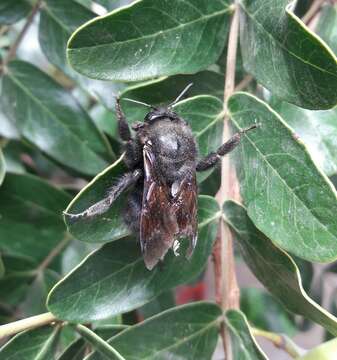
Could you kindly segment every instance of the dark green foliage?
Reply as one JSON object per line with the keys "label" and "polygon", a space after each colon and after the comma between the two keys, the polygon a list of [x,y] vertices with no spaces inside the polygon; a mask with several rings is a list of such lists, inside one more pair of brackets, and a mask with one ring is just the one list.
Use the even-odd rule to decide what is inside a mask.
{"label": "dark green foliage", "polygon": [[[300,20],[317,1],[258,0],[0,0],[0,272],[0,325],[14,323],[0,328],[0,360],[96,360],[101,359],[136,360],[212,360],[221,326],[228,332],[234,360],[266,360],[267,356],[254,338],[265,331],[293,336],[318,324],[324,328],[326,340],[337,335],[336,288],[330,300],[325,298],[324,279],[336,276],[337,242],[337,59],[337,7],[329,1],[314,13],[309,28]],[[118,135],[115,99],[119,95],[129,126],[142,120],[149,110],[146,106],[129,102],[127,98],[158,106],[170,104],[191,81],[194,87],[172,109],[190,125],[198,146],[199,158],[215,151],[225,141],[223,121],[227,114],[231,132],[238,132],[255,124],[258,128],[243,135],[231,158],[236,170],[222,171],[220,166],[198,174],[198,244],[189,261],[184,256],[188,243],[183,240],[177,257],[170,250],[161,264],[150,271],[145,268],[137,234],[131,234],[123,220],[127,194],[122,194],[104,215],[72,222],[62,212],[79,213],[101,200],[127,169],[123,161],[123,145]],[[201,298],[204,287],[211,294],[214,290],[204,278],[213,272],[211,258],[220,220],[233,231],[238,254],[265,288],[242,288],[240,310],[223,311],[213,302],[198,302],[177,306],[185,290],[191,301]],[[297,360],[334,360],[337,344],[333,339],[303,356],[295,350]],[[227,60],[234,54],[228,42],[235,6],[240,14],[236,65],[227,70]],[[231,195],[239,188],[242,204],[228,200],[221,211],[215,196],[222,180],[232,184]],[[50,324],[20,332],[16,320],[35,321],[28,317],[48,312]],[[235,85],[242,89],[224,101],[224,88],[229,74],[235,74]],[[318,274],[314,262],[328,263]],[[321,307],[328,302],[330,313]]]}

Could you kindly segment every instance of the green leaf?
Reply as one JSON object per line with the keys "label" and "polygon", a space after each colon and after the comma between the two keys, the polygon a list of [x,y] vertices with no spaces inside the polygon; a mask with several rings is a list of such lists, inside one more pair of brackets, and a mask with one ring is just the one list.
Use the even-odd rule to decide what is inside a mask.
{"label": "green leaf", "polygon": [[58,339],[59,331],[59,327],[47,326],[33,330],[27,331],[17,335],[0,349],[0,358],[3,360],[51,360],[55,358],[54,354]]}
{"label": "green leaf", "polygon": [[[212,246],[214,242],[219,214],[218,205],[214,199],[206,196],[200,196],[198,207],[199,230],[198,243],[191,259],[187,261],[184,256],[175,257],[172,252],[168,253],[163,264],[163,270],[158,267],[151,271],[146,270],[142,257],[139,245],[134,238],[117,241],[107,244],[87,257],[83,262],[53,288],[48,299],[48,309],[54,313],[57,317],[71,321],[85,322],[97,320],[118,314],[130,311],[152,300],[161,293],[178,285],[193,279],[202,271],[212,250]],[[182,247],[186,248],[187,241],[183,241]],[[180,252],[184,254],[184,248]]]}
{"label": "green leaf", "polygon": [[316,27],[316,32],[331,48],[334,53],[337,54],[337,5],[331,5],[327,4],[323,6],[320,14],[319,21]]}
{"label": "green leaf", "polygon": [[249,216],[257,227],[277,245],[301,258],[311,261],[324,262],[334,261],[337,257],[337,194],[330,182],[316,167],[302,142],[298,141],[297,136],[269,106],[253,96],[243,93],[237,93],[230,98],[228,105],[232,122],[236,131],[250,125],[255,122],[261,126],[245,135],[245,139],[239,149],[235,153],[238,158],[237,165],[243,199],[247,207]]}
{"label": "green leaf", "polygon": [[334,107],[337,102],[337,62],[336,58],[329,48],[314,34],[291,12],[289,0],[273,0],[266,6],[264,0],[240,0],[242,18],[240,35],[241,49],[245,70],[250,73],[265,87],[275,95],[286,101],[308,109],[328,109]]}
{"label": "green leaf", "polygon": [[70,36],[79,26],[95,17],[95,13],[73,0],[46,0],[41,11],[39,27],[39,41],[42,51],[50,62],[64,72],[68,76],[76,81],[84,90],[97,99],[104,103],[105,106],[112,107],[114,99],[112,95],[116,90],[116,86],[110,83],[106,82],[90,80],[82,76],[76,72],[70,67],[66,57],[66,53],[67,43]]}
{"label": "green leaf", "polygon": [[233,345],[233,358],[237,360],[267,360],[267,357],[257,343],[252,335],[246,318],[241,311],[233,310],[228,310],[225,315],[225,322],[230,331],[232,341]]}
{"label": "green leaf", "polygon": [[86,345],[83,339],[78,339],[69,345],[61,355],[58,359],[59,360],[83,360],[85,356],[86,350]]}
{"label": "green leaf", "polygon": [[2,257],[0,252],[0,279],[4,276],[5,272],[5,268],[2,258]]}
{"label": "green leaf", "polygon": [[[126,194],[122,193],[116,200],[111,208],[105,213],[92,219],[80,219],[73,224],[65,215],[65,220],[69,231],[73,236],[79,240],[92,243],[103,242],[107,242],[119,239],[126,236],[130,233],[125,224],[123,218],[123,212],[126,202]],[[85,187],[81,190],[68,206],[65,213],[79,213],[105,197],[107,191],[118,179],[126,171],[126,167],[122,161],[122,156],[116,162],[100,173]]]}
{"label": "green leaf", "polygon": [[333,360],[336,358],[337,348],[337,339],[333,339],[320,345],[317,347],[311,350],[303,356],[298,358],[296,359],[298,360]]}
{"label": "green leaf", "polygon": [[261,289],[253,288],[241,288],[240,304],[240,308],[248,319],[249,323],[258,328],[277,333],[285,333],[290,336],[293,336],[297,331],[294,322],[281,304],[273,297],[268,293]]}
{"label": "green leaf", "polygon": [[101,354],[104,359],[119,360],[125,360],[125,358],[120,355],[113,347],[88,328],[80,324],[75,327],[79,334],[86,340]]}
{"label": "green leaf", "polygon": [[46,312],[46,304],[45,306],[47,296],[51,288],[59,281],[60,277],[57,273],[48,269],[44,271],[37,273],[36,277],[27,290],[26,295],[19,307],[20,312],[27,317],[37,315],[41,313]]}
{"label": "green leaf", "polygon": [[[149,81],[145,83],[129,87],[121,94],[121,98],[128,98],[144,102],[156,106],[163,104],[168,104],[172,102],[187,85],[192,82],[193,86],[189,89],[188,94],[191,97],[205,94],[214,96],[218,98],[222,101],[223,97],[223,75],[212,71],[203,71],[193,75],[180,75]],[[148,111],[148,109],[123,100],[121,104],[129,122],[131,123],[142,120]]]}
{"label": "green leaf", "polygon": [[3,80],[2,101],[5,113],[18,128],[22,137],[26,139],[56,161],[83,174],[93,175],[105,168],[111,155],[109,147],[104,137],[98,130],[88,115],[80,106],[75,99],[51,78],[31,64],[21,61],[14,61],[9,64],[7,72]]}
{"label": "green leaf", "polygon": [[0,249],[9,254],[20,256],[26,256],[41,262],[43,259],[59,241],[63,239],[66,230],[61,217],[62,212],[69,200],[69,196],[65,193],[53,187],[44,181],[31,175],[7,174],[4,182],[0,189]]}
{"label": "green leaf", "polygon": [[138,314],[142,314],[140,315],[145,319],[155,315],[175,306],[175,302],[174,291],[170,290],[167,291],[162,293],[153,300],[150,302],[141,307],[142,308],[137,309]]}
{"label": "green leaf", "polygon": [[105,340],[106,340],[112,337],[129,328],[131,326],[127,325],[116,324],[114,325],[102,325],[98,327],[97,326],[94,330],[96,334]]}
{"label": "green leaf", "polygon": [[[126,359],[130,360],[176,359],[193,360],[197,358],[207,360],[211,359],[218,339],[218,330],[221,319],[221,310],[216,304],[202,302],[185,305],[168,310],[149,319],[126,330],[109,340],[109,344],[122,354]],[[88,356],[87,360],[103,360],[103,357],[97,353]],[[146,338],[146,344],[143,342]]]}
{"label": "green leaf", "polygon": [[[189,123],[196,139],[199,144],[200,155],[205,155],[212,151],[216,150],[222,143],[222,104],[217,98],[209,96],[197,96],[180,102],[175,106],[174,110]],[[114,203],[110,210],[102,215],[89,220],[83,219],[73,223],[65,216],[68,228],[72,235],[81,241],[92,242],[106,242],[124,237],[130,233],[124,224],[123,219],[123,213],[126,201],[126,195],[122,194]],[[103,198],[108,190],[126,170],[121,158],[120,159],[95,177],[73,200],[65,211],[68,213],[78,213],[86,209]],[[198,175],[199,182],[204,181],[213,171],[209,171]]]}
{"label": "green leaf", "polygon": [[96,19],[79,28],[71,37],[68,44],[68,58],[71,65],[79,72],[91,78],[106,80],[136,81],[166,75],[172,75],[182,73],[193,73],[205,69],[210,65],[216,62],[222,51],[227,37],[230,9],[227,1],[217,0],[210,2],[206,0],[183,1],[175,0],[168,1],[144,0],[135,2],[131,5],[114,11],[107,15]]}
{"label": "green leaf", "polygon": [[337,319],[312,300],[303,289],[302,283],[299,271],[295,263],[289,255],[277,247],[262,233],[257,229],[248,217],[246,211],[243,207],[232,201],[227,201],[224,206],[225,221],[229,224],[235,233],[241,252],[246,263],[257,278],[289,311],[303,316],[319,324],[336,336],[337,334]]}
{"label": "green leaf", "polygon": [[27,1],[23,0],[0,0],[0,24],[10,25],[18,21],[30,13],[31,7]]}
{"label": "green leaf", "polygon": [[1,185],[2,184],[5,177],[6,169],[5,159],[3,155],[2,149],[0,147],[0,187]]}
{"label": "green leaf", "polygon": [[14,124],[3,114],[3,110],[1,108],[0,111],[0,135],[8,139],[19,139],[19,133]]}
{"label": "green leaf", "polygon": [[337,108],[323,111],[313,111],[304,109],[272,98],[271,105],[295,132],[305,144],[317,166],[321,167],[325,174],[329,176],[337,173],[337,158],[335,155],[337,152],[337,145],[336,141],[337,135]]}

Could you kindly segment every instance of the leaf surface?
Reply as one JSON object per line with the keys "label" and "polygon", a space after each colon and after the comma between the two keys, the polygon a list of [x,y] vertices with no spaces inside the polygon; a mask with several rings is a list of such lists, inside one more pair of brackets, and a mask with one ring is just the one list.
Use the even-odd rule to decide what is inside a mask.
{"label": "leaf surface", "polygon": [[257,227],[271,239],[275,244],[299,257],[310,261],[327,262],[335,260],[337,256],[337,222],[335,214],[337,213],[337,194],[329,180],[323,175],[315,165],[302,142],[298,141],[297,136],[269,106],[251,95],[244,93],[237,93],[230,98],[228,105],[232,121],[235,131],[245,128],[255,122],[261,124],[257,129],[246,134],[245,138],[240,147],[235,153],[238,157],[236,162],[242,195],[248,211],[249,216]]}
{"label": "leaf surface", "polygon": [[337,319],[331,314],[316,303],[309,297],[303,288],[299,271],[295,263],[289,255],[277,247],[263,234],[257,229],[248,217],[245,208],[232,201],[227,201],[224,206],[224,212],[225,220],[230,226],[234,232],[240,247],[241,252],[246,263],[257,278],[289,311],[303,316],[319,324],[336,336],[337,334]]}
{"label": "leaf surface", "polygon": [[333,5],[326,4],[323,7],[320,14],[318,23],[316,27],[316,32],[330,47],[336,56],[337,53],[337,4]]}
{"label": "leaf surface", "polygon": [[20,131],[21,136],[58,162],[83,174],[93,175],[105,168],[112,156],[111,151],[104,137],[98,130],[92,120],[72,96],[51,78],[36,67],[26,62],[16,60],[9,64],[8,71],[3,80],[2,101],[5,113]]}
{"label": "leaf surface", "polygon": [[247,320],[245,316],[241,311],[233,310],[228,310],[225,315],[225,322],[230,331],[233,347],[233,355],[234,359],[243,360],[267,360],[266,356],[255,340],[250,331],[249,325]]}
{"label": "leaf surface", "polygon": [[317,111],[307,110],[288,103],[276,100],[272,100],[271,105],[295,132],[303,142],[304,142],[316,164],[323,170],[326,175],[330,176],[337,173],[337,158],[335,155],[337,152],[337,108],[329,110]]}
{"label": "leaf surface", "polygon": [[23,0],[0,0],[0,24],[10,25],[18,21],[30,13],[31,7],[27,1]]}
{"label": "leaf surface", "polygon": [[51,360],[55,358],[54,355],[55,347],[57,343],[59,333],[59,329],[48,326],[24,332],[17,335],[13,338],[0,349],[0,356],[2,360],[17,360],[21,359],[28,360]]}
{"label": "leaf surface", "polygon": [[208,1],[204,0],[185,1],[173,0],[168,1],[146,0],[141,0],[89,22],[77,30],[72,36],[68,44],[68,57],[71,65],[79,72],[91,78],[107,80],[138,81],[165,75],[172,75],[182,73],[193,73],[205,69],[216,61],[223,49],[227,36],[230,10],[228,2],[221,0]]}
{"label": "leaf surface", "polygon": [[164,291],[195,278],[203,269],[211,252],[216,232],[219,210],[217,203],[214,199],[206,196],[200,196],[198,207],[199,231],[198,242],[193,255],[189,261],[185,260],[184,254],[187,247],[187,241],[182,242],[181,256],[175,257],[171,251],[166,255],[162,269],[157,266],[152,272],[146,269],[142,258],[139,245],[133,237],[109,243],[90,255],[76,268],[53,288],[48,299],[48,309],[54,313],[57,317],[71,321],[85,322],[98,320],[130,311],[150,301]]}
{"label": "leaf surface", "polygon": [[[215,304],[203,302],[198,302],[170,309],[124,331],[118,335],[113,337],[109,340],[109,344],[119,351],[126,359],[132,360],[177,359],[192,360],[197,359],[211,359],[213,353],[218,339],[218,329],[221,318],[221,309]],[[86,360],[99,360],[104,359],[101,355],[95,353],[86,357]],[[146,339],[146,347],[145,344],[144,339]]]}
{"label": "leaf surface", "polygon": [[241,50],[245,69],[255,77],[257,81],[277,96],[286,101],[308,109],[328,109],[334,107],[337,102],[337,60],[332,51],[293,14],[288,0],[271,0],[267,6],[264,0],[240,0],[241,13],[240,34]]}
{"label": "leaf surface", "polygon": [[70,199],[69,195],[59,190],[40,179],[31,175],[12,174],[8,173],[0,190],[0,248],[8,254],[20,256],[26,256],[37,261],[42,261],[56,244],[63,239],[66,229],[61,217],[62,211]]}

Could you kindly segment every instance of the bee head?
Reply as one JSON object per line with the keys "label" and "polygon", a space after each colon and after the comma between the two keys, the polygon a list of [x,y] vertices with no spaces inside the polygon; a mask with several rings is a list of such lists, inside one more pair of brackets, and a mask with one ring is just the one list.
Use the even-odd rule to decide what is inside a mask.
{"label": "bee head", "polygon": [[175,112],[174,113],[170,107],[160,107],[156,108],[153,108],[145,117],[144,121],[148,123],[150,123],[156,120],[163,118],[168,118],[171,120],[175,120],[179,117],[178,116]]}

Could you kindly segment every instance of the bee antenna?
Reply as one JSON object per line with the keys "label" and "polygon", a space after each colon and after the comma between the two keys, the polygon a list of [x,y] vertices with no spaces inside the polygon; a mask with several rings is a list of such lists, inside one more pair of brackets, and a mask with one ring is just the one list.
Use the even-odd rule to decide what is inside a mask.
{"label": "bee antenna", "polygon": [[175,100],[168,106],[169,108],[174,106],[186,93],[190,88],[191,87],[193,86],[193,83],[189,83],[191,84],[188,84]]}
{"label": "bee antenna", "polygon": [[124,100],[135,103],[143,105],[150,108],[154,108],[153,106],[143,102],[127,98],[122,98],[122,100]]}

